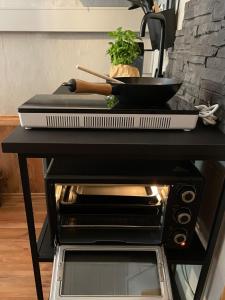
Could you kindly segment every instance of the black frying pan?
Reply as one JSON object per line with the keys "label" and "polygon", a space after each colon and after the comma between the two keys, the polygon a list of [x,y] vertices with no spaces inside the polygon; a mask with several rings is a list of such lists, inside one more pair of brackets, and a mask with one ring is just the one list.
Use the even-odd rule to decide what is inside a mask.
{"label": "black frying pan", "polygon": [[92,83],[84,81],[72,79],[63,85],[69,86],[70,92],[83,93],[92,93],[106,95],[116,95],[118,99],[121,104],[130,105],[135,105],[156,106],[162,105],[175,95],[181,85],[181,82],[174,79],[164,78],[138,77],[120,77],[119,80],[126,84],[108,83]]}

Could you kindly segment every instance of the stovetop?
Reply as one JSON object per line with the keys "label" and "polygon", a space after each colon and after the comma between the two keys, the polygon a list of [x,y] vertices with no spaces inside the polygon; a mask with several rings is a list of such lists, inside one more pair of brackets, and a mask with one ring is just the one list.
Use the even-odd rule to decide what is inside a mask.
{"label": "stovetop", "polygon": [[82,94],[68,93],[66,94],[60,94],[46,95],[48,94],[37,95],[33,97],[23,104],[18,108],[19,113],[26,112],[48,112],[54,110],[58,112],[66,111],[87,112],[97,112],[110,113],[108,112],[119,113],[127,112],[134,113],[136,112],[141,113],[159,113],[161,114],[166,113],[175,114],[173,113],[186,114],[197,114],[196,110],[184,109],[179,108],[174,110],[171,102],[158,106],[145,106],[141,105],[129,106],[118,103],[112,108],[108,107],[106,99],[106,96],[99,95],[93,94]]}
{"label": "stovetop", "polygon": [[191,130],[196,127],[198,116],[198,110],[179,108],[172,106],[173,102],[171,100],[164,105],[157,106],[129,105],[122,105],[118,103],[111,108],[108,105],[106,96],[91,94],[78,94],[69,92],[67,87],[61,87],[52,95],[37,95],[32,98],[23,104],[18,109],[21,126],[28,128],[73,128],[96,129],[174,129]]}

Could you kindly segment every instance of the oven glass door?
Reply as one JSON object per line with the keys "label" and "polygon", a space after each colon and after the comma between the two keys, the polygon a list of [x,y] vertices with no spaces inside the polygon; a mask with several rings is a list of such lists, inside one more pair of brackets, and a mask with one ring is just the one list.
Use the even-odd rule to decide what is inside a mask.
{"label": "oven glass door", "polygon": [[132,299],[163,299],[165,300],[172,299],[170,289],[168,273],[165,260],[161,247],[109,246],[96,246],[91,245],[87,246],[59,246],[54,263],[51,291],[50,300],[79,299],[113,299],[118,298],[119,299],[132,297]]}

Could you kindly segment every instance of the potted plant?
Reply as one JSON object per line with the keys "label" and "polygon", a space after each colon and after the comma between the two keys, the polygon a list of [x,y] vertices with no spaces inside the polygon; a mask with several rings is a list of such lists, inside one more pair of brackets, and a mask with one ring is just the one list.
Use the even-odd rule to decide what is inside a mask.
{"label": "potted plant", "polygon": [[136,33],[130,30],[124,30],[120,26],[116,31],[110,32],[109,35],[111,37],[116,41],[112,42],[108,42],[110,46],[106,53],[109,54],[111,59],[111,67],[109,73],[110,77],[139,77],[140,75],[139,71],[136,67],[132,65],[139,56],[141,52],[139,45],[137,41],[139,39]]}

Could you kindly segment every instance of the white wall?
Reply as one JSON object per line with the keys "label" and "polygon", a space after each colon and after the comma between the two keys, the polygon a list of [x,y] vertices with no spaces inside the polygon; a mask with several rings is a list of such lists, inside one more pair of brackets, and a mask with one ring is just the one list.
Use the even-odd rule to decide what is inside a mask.
{"label": "white wall", "polygon": [[[143,13],[140,14],[140,10],[128,11],[124,6],[129,5],[128,1],[114,0],[38,0],[0,0],[0,114],[15,114],[19,105],[37,93],[51,93],[63,82],[73,77],[93,81],[99,80],[82,72],[75,69],[76,64],[80,64],[103,73],[108,73],[110,63],[105,51],[108,47],[109,38],[106,32],[110,30],[115,30],[118,26],[127,25],[123,28],[139,30],[140,22]],[[150,71],[151,67],[148,57],[145,58],[145,69],[148,75]],[[90,17],[95,26],[94,29],[90,22]],[[45,18],[50,14],[51,20]],[[66,17],[67,13],[70,18],[69,21]],[[24,15],[27,20],[22,20]],[[18,25],[22,28],[18,30]],[[37,15],[38,19],[33,17]],[[88,14],[89,18],[85,18]]]}
{"label": "white wall", "polygon": [[[110,62],[106,52],[110,40],[106,33],[14,33],[0,32],[0,114],[16,114],[18,106],[36,94],[45,93],[51,93],[63,82],[71,78],[76,78],[93,81],[101,81],[99,79],[80,71],[74,67],[78,64],[83,65],[103,73],[108,73]],[[146,56],[145,63],[145,69],[146,73],[150,73],[150,58]]]}
{"label": "white wall", "polygon": [[109,60],[105,53],[108,46],[108,38],[106,34],[65,33],[0,33],[0,114],[12,114],[16,113],[18,105],[25,101],[34,95],[40,93],[51,93],[63,82],[71,78],[77,78],[95,80],[97,78],[90,77],[86,74],[75,69],[76,64],[84,65],[103,73],[107,73],[109,66]]}
{"label": "white wall", "polygon": [[178,14],[178,18],[177,29],[180,30],[182,29],[182,25],[184,17],[185,5],[186,3],[190,1],[191,0],[180,0],[180,2]]}

